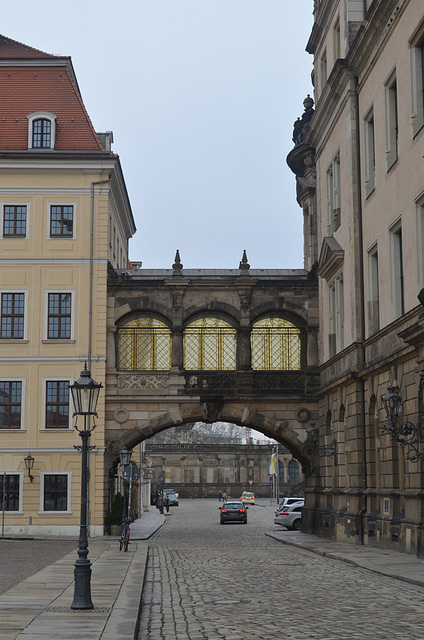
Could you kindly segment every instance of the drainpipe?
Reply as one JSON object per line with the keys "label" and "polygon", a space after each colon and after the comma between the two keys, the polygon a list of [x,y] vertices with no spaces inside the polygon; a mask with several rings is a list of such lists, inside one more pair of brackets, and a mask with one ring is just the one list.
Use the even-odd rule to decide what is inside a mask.
{"label": "drainpipe", "polygon": [[[94,186],[111,182],[111,177],[106,180],[91,182],[91,197],[90,220],[90,243],[89,266],[89,314],[88,337],[88,349],[87,362],[88,370],[91,371],[92,349],[92,328],[93,306],[93,282],[94,248]],[[90,475],[89,471],[90,463],[90,450],[88,447],[87,456],[87,508],[86,521],[89,526],[90,521],[89,519],[90,511],[90,492],[89,487]],[[87,416],[87,424],[89,430],[90,428],[90,416]]]}
{"label": "drainpipe", "polygon": [[93,306],[93,271],[94,259],[93,255],[94,237],[94,186],[111,182],[111,178],[100,181],[91,182],[91,200],[90,223],[90,249],[89,268],[90,266],[89,275],[89,315],[88,338],[88,370],[91,371],[92,345],[92,328]]}
{"label": "drainpipe", "polygon": [[[358,229],[359,279],[360,289],[361,293],[359,301],[360,307],[360,333],[361,355],[361,366],[363,367],[365,363],[365,349],[364,345],[365,335],[365,290],[363,234],[362,197],[361,164],[360,128],[359,105],[358,76],[355,76],[356,144],[357,197],[358,217]],[[363,499],[362,508],[359,514],[359,544],[364,545],[364,532],[363,519],[364,515],[367,511],[367,495],[365,492],[368,486],[367,477],[367,458],[366,435],[365,385],[364,380],[361,374],[360,383],[361,388],[360,407],[362,430],[362,440],[363,476],[362,481]]]}

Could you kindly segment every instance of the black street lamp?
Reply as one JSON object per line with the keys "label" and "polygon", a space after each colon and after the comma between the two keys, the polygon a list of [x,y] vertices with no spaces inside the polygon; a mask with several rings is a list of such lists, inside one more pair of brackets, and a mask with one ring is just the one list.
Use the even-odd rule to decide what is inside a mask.
{"label": "black street lamp", "polygon": [[[73,415],[76,419],[74,427],[78,431],[82,442],[81,447],[75,447],[82,450],[81,489],[80,529],[78,547],[78,558],[75,563],[74,576],[74,597],[71,607],[73,609],[93,609],[93,604],[91,598],[91,563],[88,558],[87,516],[88,498],[88,441],[96,425],[89,420],[97,416],[96,410],[101,384],[94,381],[85,362],[85,368],[81,373],[81,377],[72,385],[68,385],[71,391],[74,408]],[[78,416],[83,416],[83,428],[77,427]]]}
{"label": "black street lamp", "polygon": [[[127,514],[127,507],[125,491],[125,477],[123,477],[123,508],[121,528],[121,534],[126,527],[129,514]],[[125,448],[120,451],[120,462],[122,466],[124,471],[127,466],[129,465],[131,457],[131,451]]]}

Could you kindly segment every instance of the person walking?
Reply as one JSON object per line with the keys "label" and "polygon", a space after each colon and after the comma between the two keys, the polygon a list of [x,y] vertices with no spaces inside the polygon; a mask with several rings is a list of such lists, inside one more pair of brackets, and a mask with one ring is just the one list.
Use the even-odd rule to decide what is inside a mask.
{"label": "person walking", "polygon": [[164,501],[165,509],[166,507],[166,512],[169,513],[170,501],[170,499],[168,495],[167,494]]}
{"label": "person walking", "polygon": [[222,499],[224,503],[227,499],[227,495],[225,491],[222,494]]}
{"label": "person walking", "polygon": [[219,502],[221,502],[222,497],[222,493],[220,489],[218,493]]}

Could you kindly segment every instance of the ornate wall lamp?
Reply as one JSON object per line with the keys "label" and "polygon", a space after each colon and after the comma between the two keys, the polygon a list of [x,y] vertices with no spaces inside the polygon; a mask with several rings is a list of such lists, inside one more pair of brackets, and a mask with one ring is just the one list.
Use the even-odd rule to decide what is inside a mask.
{"label": "ornate wall lamp", "polygon": [[27,456],[24,458],[25,466],[25,467],[28,471],[28,476],[32,484],[34,477],[31,473],[32,467],[33,469],[35,459],[32,457],[30,451]]}
{"label": "ornate wall lamp", "polygon": [[307,438],[303,446],[303,450],[308,456],[318,455],[321,457],[332,457],[336,460],[337,451],[336,450],[336,445],[337,443],[335,439],[328,445],[319,446],[319,429],[315,425],[315,423],[311,423],[309,427],[306,430],[307,434]]}
{"label": "ornate wall lamp", "polygon": [[421,420],[415,424],[409,421],[401,421],[403,410],[403,404],[402,397],[395,391],[395,387],[389,385],[387,393],[381,396],[381,399],[386,412],[386,416],[388,424],[380,427],[382,433],[390,435],[392,441],[398,442],[402,447],[405,458],[414,462],[424,458],[424,451],[422,450],[423,438],[423,432]]}

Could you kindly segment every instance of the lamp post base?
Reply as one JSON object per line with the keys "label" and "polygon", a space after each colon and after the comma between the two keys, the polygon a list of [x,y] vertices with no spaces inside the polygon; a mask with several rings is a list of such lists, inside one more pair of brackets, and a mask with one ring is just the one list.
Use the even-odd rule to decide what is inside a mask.
{"label": "lamp post base", "polygon": [[74,590],[74,598],[71,607],[73,609],[90,609],[94,608],[91,598],[91,562],[86,559],[79,559],[75,562],[74,577],[75,581]]}

